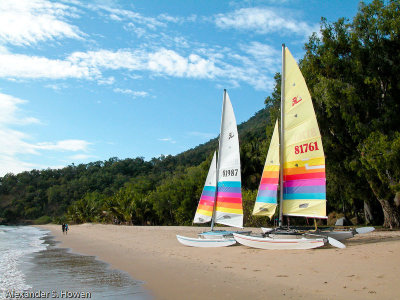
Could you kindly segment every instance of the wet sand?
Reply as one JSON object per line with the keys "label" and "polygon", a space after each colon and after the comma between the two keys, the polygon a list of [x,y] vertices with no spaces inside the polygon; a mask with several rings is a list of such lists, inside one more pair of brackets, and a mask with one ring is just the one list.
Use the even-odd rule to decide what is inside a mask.
{"label": "wet sand", "polygon": [[[222,248],[195,248],[182,246],[176,239],[176,234],[195,237],[198,233],[209,228],[164,226],[122,226],[93,224],[71,225],[68,234],[63,236],[60,225],[46,225],[38,227],[49,229],[57,240],[61,241],[60,247],[71,248],[74,252],[96,256],[101,260],[110,263],[112,267],[128,272],[134,279],[146,282],[144,286],[155,299],[337,299],[396,299],[400,293],[398,278],[400,271],[400,231],[377,231],[362,235],[358,235],[345,242],[347,249],[333,248],[329,246],[310,250],[292,250],[278,251],[254,249],[243,246],[234,246]],[[252,228],[253,232],[258,233],[260,229]]]}

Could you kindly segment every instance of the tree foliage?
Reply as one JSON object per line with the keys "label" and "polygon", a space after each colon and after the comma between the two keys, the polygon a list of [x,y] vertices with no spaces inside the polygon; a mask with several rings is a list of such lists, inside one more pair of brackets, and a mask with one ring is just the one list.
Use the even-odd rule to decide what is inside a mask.
{"label": "tree foliage", "polygon": [[[400,198],[400,73],[400,1],[385,1],[375,0],[369,4],[360,3],[358,14],[352,21],[341,19],[331,24],[322,18],[320,35],[312,35],[305,46],[306,52],[300,66],[312,96],[323,141],[326,158],[328,212],[341,212],[362,222],[364,207],[372,207],[374,222],[389,227],[400,227],[400,215],[398,205]],[[216,138],[206,143],[175,156],[162,156],[146,161],[141,157],[124,159],[112,158],[87,164],[72,165],[56,170],[35,170],[18,174],[8,174],[0,179],[0,222],[45,221],[51,217],[55,221],[71,220],[78,223],[87,222],[103,222],[142,225],[191,225],[212,156],[219,144]],[[278,72],[275,76],[275,90],[265,101],[266,108],[258,112],[246,122],[238,126],[239,132],[244,213],[245,226],[260,226],[272,221],[251,215],[266,155],[276,120],[279,116],[281,76]]]}

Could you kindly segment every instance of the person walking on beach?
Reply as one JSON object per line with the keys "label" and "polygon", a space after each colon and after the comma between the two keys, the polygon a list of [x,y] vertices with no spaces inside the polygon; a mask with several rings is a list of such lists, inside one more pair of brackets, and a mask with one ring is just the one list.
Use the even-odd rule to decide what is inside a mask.
{"label": "person walking on beach", "polygon": [[62,231],[64,235],[65,232],[65,224],[63,222],[62,227]]}
{"label": "person walking on beach", "polygon": [[67,235],[68,229],[68,224],[65,224],[65,232]]}

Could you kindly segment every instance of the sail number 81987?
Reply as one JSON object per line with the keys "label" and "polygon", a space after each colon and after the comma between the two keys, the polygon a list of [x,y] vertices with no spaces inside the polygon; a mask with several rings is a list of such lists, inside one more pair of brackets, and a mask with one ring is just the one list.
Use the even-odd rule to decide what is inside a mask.
{"label": "sail number 81987", "polygon": [[238,169],[230,169],[226,170],[223,170],[222,172],[222,176],[224,177],[237,176],[238,174]]}

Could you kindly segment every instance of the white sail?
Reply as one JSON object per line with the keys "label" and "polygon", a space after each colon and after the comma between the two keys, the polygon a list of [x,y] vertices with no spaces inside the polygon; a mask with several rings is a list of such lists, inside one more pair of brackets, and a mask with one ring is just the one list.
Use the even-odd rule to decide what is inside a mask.
{"label": "white sail", "polygon": [[217,169],[217,195],[214,220],[217,223],[235,227],[243,228],[243,213],[241,187],[241,177],[240,158],[239,143],[237,125],[232,105],[226,90],[224,92],[223,110],[221,124],[221,130],[219,144],[219,149]]}

